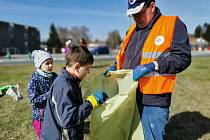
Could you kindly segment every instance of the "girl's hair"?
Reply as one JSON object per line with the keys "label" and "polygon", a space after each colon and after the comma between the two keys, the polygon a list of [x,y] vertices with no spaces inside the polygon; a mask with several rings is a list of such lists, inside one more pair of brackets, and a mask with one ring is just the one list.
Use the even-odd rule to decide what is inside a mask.
{"label": "girl's hair", "polygon": [[66,58],[66,66],[71,66],[75,64],[75,63],[79,63],[82,66],[89,64],[91,64],[92,65],[94,60],[93,57],[93,56],[90,52],[86,47],[82,47],[74,46],[70,48],[71,50],[67,57]]}

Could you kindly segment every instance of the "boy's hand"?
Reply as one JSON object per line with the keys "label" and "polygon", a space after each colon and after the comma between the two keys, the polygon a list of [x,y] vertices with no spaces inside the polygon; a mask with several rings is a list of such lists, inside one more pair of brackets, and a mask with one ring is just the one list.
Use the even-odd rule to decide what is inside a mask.
{"label": "boy's hand", "polygon": [[108,97],[106,93],[104,92],[98,91],[93,95],[98,103],[101,104],[106,101],[106,100]]}
{"label": "boy's hand", "polygon": [[88,97],[87,100],[90,101],[93,107],[94,108],[105,102],[108,97],[106,93],[102,91],[97,91],[95,94]]}

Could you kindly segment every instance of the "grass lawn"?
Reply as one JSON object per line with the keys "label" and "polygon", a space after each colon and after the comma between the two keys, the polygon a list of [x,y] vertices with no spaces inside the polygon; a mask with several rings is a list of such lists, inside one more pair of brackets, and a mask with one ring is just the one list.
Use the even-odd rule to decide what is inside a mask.
{"label": "grass lawn", "polygon": [[[166,139],[171,140],[195,140],[199,139],[206,140],[210,140],[210,57],[197,57],[193,58],[192,65],[185,71],[177,76],[175,91],[172,98],[172,102],[169,123],[166,130]],[[28,79],[34,69],[34,65],[32,64],[30,65],[0,66],[0,86],[11,84],[19,84],[24,99],[19,102],[13,102],[12,97],[5,96],[0,98],[0,140],[35,140],[36,138],[35,134],[32,128],[31,121],[31,109],[30,105],[28,101],[27,92],[27,85]],[[105,69],[113,63],[112,61],[96,61],[94,64],[90,74],[88,75],[82,83],[82,88],[85,89],[93,77],[98,74],[105,71]],[[60,69],[64,64],[55,64],[54,69],[55,72],[59,73]]]}

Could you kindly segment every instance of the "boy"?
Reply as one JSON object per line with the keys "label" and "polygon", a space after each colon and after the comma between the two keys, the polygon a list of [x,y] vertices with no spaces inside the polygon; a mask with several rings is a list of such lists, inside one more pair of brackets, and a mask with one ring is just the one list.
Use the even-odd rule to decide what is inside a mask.
{"label": "boy", "polygon": [[103,103],[109,97],[105,93],[100,91],[91,96],[87,97],[89,98],[83,102],[80,85],[80,81],[89,73],[90,68],[93,63],[93,57],[90,53],[86,47],[71,47],[70,53],[67,57],[66,61],[66,67],[61,69],[61,73],[54,82],[50,89],[49,94],[48,100],[46,108],[45,115],[41,137],[42,140],[59,140],[63,139],[72,140],[82,140],[84,135],[83,132],[84,121],[90,114],[92,109]]}

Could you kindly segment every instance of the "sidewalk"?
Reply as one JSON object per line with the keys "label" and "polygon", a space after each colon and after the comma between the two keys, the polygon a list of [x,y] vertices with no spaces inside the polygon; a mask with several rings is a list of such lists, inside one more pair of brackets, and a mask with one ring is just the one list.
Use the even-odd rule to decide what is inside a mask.
{"label": "sidewalk", "polygon": [[[22,64],[28,64],[33,63],[33,59],[32,58],[28,58],[30,57],[26,54],[24,55],[11,55],[11,59],[6,58],[2,57],[0,57],[0,65],[7,65]],[[94,59],[97,60],[114,60],[115,58],[115,56],[113,55],[94,55]],[[65,59],[63,54],[52,54],[52,56],[55,62],[60,63],[66,62],[65,61]]]}
{"label": "sidewalk", "polygon": [[[28,64],[33,63],[33,59],[30,59],[28,55],[26,54],[24,55],[11,55],[11,59],[6,58],[2,57],[0,57],[0,65],[5,65],[22,64]],[[94,55],[94,59],[97,60],[115,60],[116,55]],[[192,51],[192,56],[195,57],[203,57],[210,56],[210,51]],[[55,62],[60,63],[66,62],[65,61],[65,59],[63,54],[52,54],[52,56]]]}

